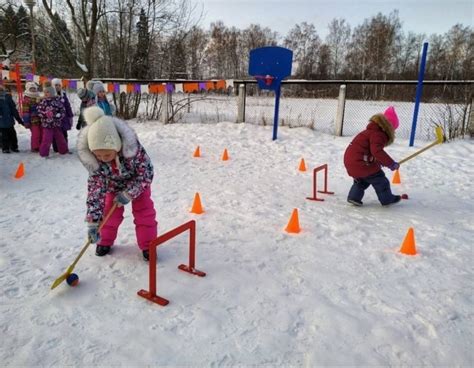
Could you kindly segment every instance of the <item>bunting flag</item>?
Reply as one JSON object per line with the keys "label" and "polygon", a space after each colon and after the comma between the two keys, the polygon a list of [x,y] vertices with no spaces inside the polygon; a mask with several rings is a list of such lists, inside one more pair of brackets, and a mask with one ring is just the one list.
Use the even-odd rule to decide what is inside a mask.
{"label": "bunting flag", "polygon": [[38,75],[34,75],[33,80],[38,86],[40,83],[40,76]]}
{"label": "bunting flag", "polygon": [[199,81],[198,86],[199,91],[206,90],[206,82],[200,82]]}
{"label": "bunting flag", "polygon": [[218,80],[216,83],[216,89],[219,90],[225,90],[226,88],[226,81],[224,80]]}
{"label": "bunting flag", "polygon": [[141,92],[140,84],[136,83],[133,85],[134,89],[134,93],[138,94],[142,93]]}
{"label": "bunting flag", "polygon": [[198,92],[199,88],[199,87],[198,83],[184,83],[183,86],[183,90],[185,93],[189,93]]}
{"label": "bunting flag", "polygon": [[183,84],[181,83],[176,83],[175,86],[175,92],[177,93],[181,93],[179,92],[183,93],[184,92],[183,89]]}
{"label": "bunting flag", "polygon": [[42,84],[48,80],[49,79],[45,76],[40,76],[39,79],[39,84],[42,85],[44,85]]}
{"label": "bunting flag", "polygon": [[114,93],[115,93],[119,94],[120,92],[120,84],[118,83],[113,83],[114,87]]}
{"label": "bunting flag", "polygon": [[83,81],[77,81],[77,85],[76,87],[77,89],[81,88],[85,88],[85,85]]}
{"label": "bunting flag", "polygon": [[234,87],[234,80],[232,79],[227,79],[226,81],[225,79],[226,86],[229,87]]}
{"label": "bunting flag", "polygon": [[79,83],[75,80],[70,80],[69,83],[70,90],[71,89],[75,90],[79,88],[77,86],[78,84]]}
{"label": "bunting flag", "polygon": [[126,93],[132,93],[133,91],[133,84],[129,83],[127,83],[126,86]]}
{"label": "bunting flag", "polygon": [[69,84],[69,80],[65,79],[64,78],[61,82],[62,88],[66,89],[67,87],[68,89]]}
{"label": "bunting flag", "polygon": [[209,90],[213,90],[215,89],[214,84],[214,82],[213,81],[209,81],[207,82],[206,83],[206,89]]}
{"label": "bunting flag", "polygon": [[174,84],[172,83],[166,83],[166,92],[169,93],[173,93],[174,89]]}
{"label": "bunting flag", "polygon": [[112,93],[114,93],[114,84],[112,83],[107,83],[107,92]]}
{"label": "bunting flag", "polygon": [[120,84],[120,93],[127,93],[127,85],[125,84]]}
{"label": "bunting flag", "polygon": [[140,93],[144,94],[148,94],[150,93],[149,89],[149,85],[140,85]]}
{"label": "bunting flag", "polygon": [[26,80],[29,81],[33,81],[34,75],[31,73],[27,73],[25,77]]}
{"label": "bunting flag", "polygon": [[2,70],[2,80],[5,79],[9,79],[9,71],[5,70]]}
{"label": "bunting flag", "polygon": [[108,83],[103,83],[104,89],[107,94],[108,91]]}
{"label": "bunting flag", "polygon": [[166,92],[166,88],[165,84],[151,84],[149,87],[149,92],[155,94],[164,93]]}
{"label": "bunting flag", "polygon": [[16,80],[18,79],[18,75],[17,72],[11,71],[9,73],[9,79],[12,80]]}

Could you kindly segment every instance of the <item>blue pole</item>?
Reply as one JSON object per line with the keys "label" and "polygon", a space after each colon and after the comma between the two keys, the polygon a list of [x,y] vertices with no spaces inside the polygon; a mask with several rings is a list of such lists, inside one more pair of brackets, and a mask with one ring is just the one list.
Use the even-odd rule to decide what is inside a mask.
{"label": "blue pole", "polygon": [[276,140],[277,139],[278,121],[279,108],[280,94],[281,86],[279,85],[275,91],[275,100],[274,119],[273,136],[272,140]]}
{"label": "blue pole", "polygon": [[414,112],[413,116],[412,127],[410,137],[410,141],[409,145],[410,147],[414,145],[415,135],[420,102],[422,95],[424,75],[426,60],[428,45],[427,41],[423,44],[423,48],[420,68],[418,78],[418,82],[416,91],[416,95]]}

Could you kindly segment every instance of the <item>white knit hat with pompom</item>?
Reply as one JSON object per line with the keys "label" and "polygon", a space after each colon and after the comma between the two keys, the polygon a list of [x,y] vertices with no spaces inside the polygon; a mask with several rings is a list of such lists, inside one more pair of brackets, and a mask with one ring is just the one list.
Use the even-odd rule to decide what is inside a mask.
{"label": "white knit hat with pompom", "polygon": [[119,152],[122,146],[122,142],[111,116],[106,116],[103,110],[96,106],[87,107],[83,112],[83,116],[87,124],[88,128],[87,136],[89,149],[93,151],[101,149],[107,149]]}

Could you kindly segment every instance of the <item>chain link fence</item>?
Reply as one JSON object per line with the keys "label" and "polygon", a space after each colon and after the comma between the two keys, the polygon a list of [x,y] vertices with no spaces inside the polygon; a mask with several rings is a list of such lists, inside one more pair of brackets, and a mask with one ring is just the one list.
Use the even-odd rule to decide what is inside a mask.
{"label": "chain link fence", "polygon": [[[415,104],[417,81],[289,81],[282,82],[279,118],[279,126],[306,127],[329,134],[336,134],[336,119],[340,86],[345,85],[346,89],[343,107],[342,134],[346,136],[352,136],[364,129],[372,115],[382,112],[390,105],[395,105],[400,121],[400,126],[397,132],[397,137],[406,139],[410,137]],[[440,123],[449,138],[468,134],[469,115],[473,93],[473,81],[424,81],[423,96],[419,109],[415,137],[421,140],[431,140],[435,139],[434,126]],[[245,86],[245,122],[254,124],[265,125],[272,125],[275,101],[273,92],[259,90],[254,81],[235,81]]]}

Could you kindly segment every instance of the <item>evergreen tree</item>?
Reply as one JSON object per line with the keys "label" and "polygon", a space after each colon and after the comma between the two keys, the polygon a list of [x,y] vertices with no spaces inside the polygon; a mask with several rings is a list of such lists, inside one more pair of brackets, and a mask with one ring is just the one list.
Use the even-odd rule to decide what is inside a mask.
{"label": "evergreen tree", "polygon": [[132,68],[132,77],[140,79],[147,79],[149,67],[148,58],[150,43],[150,38],[148,17],[147,17],[143,8],[142,8],[140,12],[139,20],[136,27],[137,27],[138,39],[136,51],[134,57],[134,62]]}
{"label": "evergreen tree", "polygon": [[[38,37],[37,48],[37,64],[39,72],[56,77],[66,77],[70,76],[71,70],[74,70],[74,65],[72,65],[55,30],[51,30],[46,32],[42,32],[42,37]],[[54,15],[54,22],[56,22],[57,27],[69,44],[71,49],[74,49],[74,44],[70,33],[66,23],[56,12]]]}

